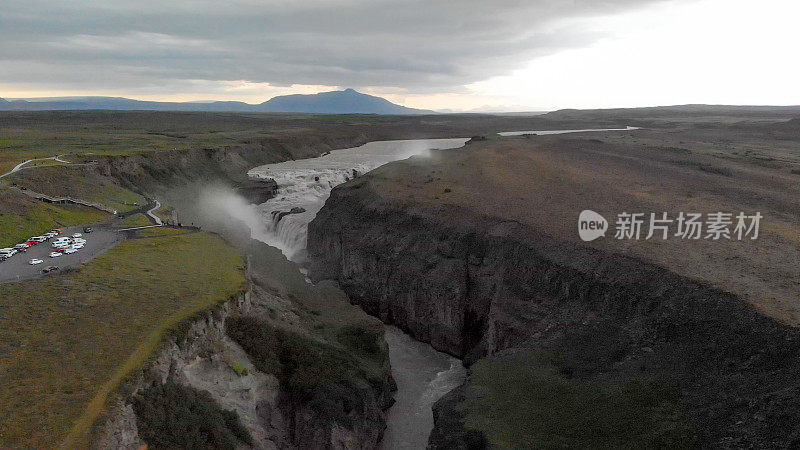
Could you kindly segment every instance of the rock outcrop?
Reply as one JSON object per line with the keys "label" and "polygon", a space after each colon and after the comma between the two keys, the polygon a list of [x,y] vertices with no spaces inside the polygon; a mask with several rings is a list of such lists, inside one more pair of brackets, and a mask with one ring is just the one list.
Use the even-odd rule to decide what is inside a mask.
{"label": "rock outcrop", "polygon": [[[113,405],[95,434],[94,448],[137,449],[146,443],[139,434],[136,413],[131,403],[139,393],[155,385],[173,383],[209,393],[221,409],[235,412],[252,437],[252,445],[243,447],[263,449],[373,449],[380,442],[385,426],[385,409],[391,405],[391,393],[395,386],[388,369],[388,352],[383,363],[387,369],[378,383],[327,381],[318,389],[298,394],[284,390],[279,374],[261,371],[256,358],[243,349],[227,332],[226,324],[233,318],[253,318],[266,323],[278,323],[299,333],[306,333],[301,316],[305,307],[277,292],[274,283],[263,279],[263,264],[279,265],[273,259],[279,252],[253,240],[248,250],[250,263],[247,292],[210,311],[188,321],[162,345],[161,351],[121,389],[121,398]],[[295,348],[291,350],[303,353],[305,348]]]}
{"label": "rock outcrop", "polygon": [[258,179],[250,177],[247,181],[241,183],[238,187],[239,192],[242,194],[247,201],[253,204],[261,204],[274,197],[278,187],[274,179]]}
{"label": "rock outcrop", "polygon": [[[630,380],[645,374],[650,378],[679,386],[683,402],[699,432],[701,445],[715,447],[791,447],[800,441],[800,332],[760,314],[740,298],[643,261],[548,236],[528,226],[494,217],[480,216],[458,207],[386,199],[371,188],[371,173],[358,180],[337,187],[309,227],[310,276],[315,280],[336,279],[352,301],[369,313],[450,354],[464,357],[467,364],[504,349],[524,347],[559,351],[582,379]],[[468,430],[454,431],[453,402],[459,403],[457,392],[436,405],[437,420],[431,443],[452,441],[446,436],[462,436],[459,449],[478,438]]]}

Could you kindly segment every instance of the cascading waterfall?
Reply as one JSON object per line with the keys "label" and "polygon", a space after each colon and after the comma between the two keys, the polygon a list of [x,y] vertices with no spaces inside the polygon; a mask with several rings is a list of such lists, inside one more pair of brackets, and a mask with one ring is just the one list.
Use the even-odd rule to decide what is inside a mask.
{"label": "cascading waterfall", "polygon": [[278,187],[275,197],[259,206],[270,240],[279,242],[278,246],[291,261],[299,262],[304,259],[307,239],[307,226],[324,204],[333,187],[389,162],[415,156],[426,156],[431,149],[457,148],[463,146],[467,138],[447,139],[384,141],[371,142],[359,147],[332,151],[318,158],[290,161],[256,167],[248,173],[253,177],[274,179]]}

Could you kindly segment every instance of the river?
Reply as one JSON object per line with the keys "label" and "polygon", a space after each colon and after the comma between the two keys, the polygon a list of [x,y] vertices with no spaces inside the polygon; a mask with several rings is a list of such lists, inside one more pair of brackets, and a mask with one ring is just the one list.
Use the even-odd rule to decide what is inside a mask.
{"label": "river", "polygon": [[[272,234],[272,245],[278,246],[289,259],[301,263],[305,255],[307,232],[307,226],[321,208],[335,186],[386,163],[415,156],[424,156],[434,149],[445,149],[462,147],[467,140],[466,138],[450,139],[405,140],[387,141],[374,141],[358,147],[335,150],[317,158],[290,161],[260,166],[250,170],[248,174],[252,177],[274,179],[278,186],[278,194],[260,207],[268,232]],[[290,212],[294,208],[300,208],[305,211],[293,214],[281,215],[280,212]]]}
{"label": "river", "polygon": [[[357,147],[332,151],[320,157],[259,166],[248,171],[251,177],[275,179],[279,190],[274,198],[259,206],[260,213],[266,226],[265,235],[254,233],[254,237],[277,247],[292,261],[302,263],[305,257],[308,224],[323,206],[333,187],[389,162],[412,157],[425,157],[433,149],[461,148],[469,138],[376,141]],[[386,334],[393,374],[398,386],[394,404],[388,412],[387,427],[381,448],[386,450],[403,449],[424,449],[433,424],[431,407],[436,400],[463,382],[466,372],[460,361],[412,338],[395,327],[386,326]],[[558,130],[505,132],[500,135],[555,134],[588,131],[611,131],[601,129],[591,130]]]}

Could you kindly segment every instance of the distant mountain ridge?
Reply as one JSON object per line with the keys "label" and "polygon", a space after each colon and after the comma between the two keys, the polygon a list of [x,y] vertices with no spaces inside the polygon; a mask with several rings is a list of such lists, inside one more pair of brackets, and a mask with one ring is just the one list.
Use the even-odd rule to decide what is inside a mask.
{"label": "distant mountain ridge", "polygon": [[680,116],[691,117],[727,116],[735,117],[766,116],[790,117],[800,115],[800,106],[774,106],[687,104],[679,105],[648,107],[598,109],[563,109],[547,113],[543,117],[558,120],[593,120],[614,118],[627,119]]}
{"label": "distant mountain ridge", "polygon": [[395,104],[383,98],[361,93],[351,89],[306,95],[301,94],[278,96],[259,104],[251,104],[235,101],[195,102],[160,102],[136,100],[120,97],[69,97],[48,99],[40,101],[18,100],[10,101],[0,98],[0,111],[84,110],[118,110],[189,111],[218,112],[279,112],[345,114],[353,113],[397,115],[434,114],[433,111],[410,108]]}

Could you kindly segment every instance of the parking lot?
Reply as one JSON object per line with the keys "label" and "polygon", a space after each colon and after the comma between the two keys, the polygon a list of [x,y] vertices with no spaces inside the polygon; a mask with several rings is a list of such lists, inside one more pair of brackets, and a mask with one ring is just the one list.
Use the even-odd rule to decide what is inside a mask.
{"label": "parking lot", "polygon": [[[49,240],[29,248],[26,252],[16,254],[9,259],[0,263],[0,283],[38,278],[46,275],[41,272],[45,267],[56,266],[60,270],[81,265],[120,243],[124,238],[121,234],[115,231],[94,227],[93,233],[83,233],[82,226],[61,228],[62,234]],[[60,236],[70,236],[74,233],[82,233],[82,238],[86,240],[85,247],[72,254],[63,254],[57,258],[52,258],[48,255],[55,250],[52,246],[52,242]],[[31,259],[39,259],[43,261],[41,264],[33,265],[28,264]]]}

